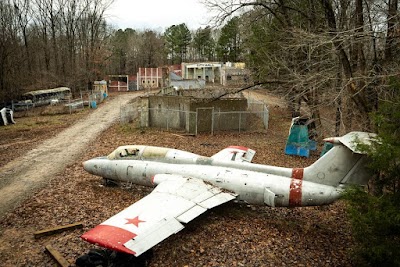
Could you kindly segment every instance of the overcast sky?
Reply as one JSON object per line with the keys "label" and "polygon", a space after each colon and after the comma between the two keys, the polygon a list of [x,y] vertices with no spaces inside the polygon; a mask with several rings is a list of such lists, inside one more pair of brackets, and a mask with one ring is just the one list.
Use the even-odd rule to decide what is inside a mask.
{"label": "overcast sky", "polygon": [[107,21],[117,28],[149,29],[156,30],[163,32],[167,28],[175,24],[176,25],[183,23],[187,25],[190,30],[194,30],[200,27],[205,27],[210,17],[209,13],[206,8],[197,0],[129,0],[114,0],[107,13]]}

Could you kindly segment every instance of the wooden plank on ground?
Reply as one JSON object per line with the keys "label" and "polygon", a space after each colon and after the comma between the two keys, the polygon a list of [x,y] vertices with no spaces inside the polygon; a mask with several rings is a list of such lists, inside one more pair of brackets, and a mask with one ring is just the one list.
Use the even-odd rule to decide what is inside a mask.
{"label": "wooden plank on ground", "polygon": [[185,134],[177,134],[171,133],[172,135],[183,138],[186,137],[193,137],[196,135],[194,134],[187,133]]}
{"label": "wooden plank on ground", "polygon": [[59,226],[52,228],[47,229],[38,231],[34,233],[34,237],[37,238],[44,236],[52,235],[58,233],[68,230],[77,229],[84,227],[82,223],[75,223],[73,224],[65,225],[63,226]]}
{"label": "wooden plank on ground", "polygon": [[70,265],[70,263],[55,249],[50,245],[49,244],[45,246],[46,249],[57,262],[60,266],[65,267],[69,267]]}

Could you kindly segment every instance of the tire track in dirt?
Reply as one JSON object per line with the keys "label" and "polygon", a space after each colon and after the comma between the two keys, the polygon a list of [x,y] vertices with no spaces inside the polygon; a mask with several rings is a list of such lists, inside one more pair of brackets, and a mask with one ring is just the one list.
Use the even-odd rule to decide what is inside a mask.
{"label": "tire track in dirt", "polygon": [[[119,95],[112,99],[105,102],[89,115],[68,128],[64,130],[54,137],[45,141],[34,149],[27,151],[26,155],[18,158],[5,165],[0,171],[0,218],[4,216],[6,212],[14,209],[17,205],[30,196],[38,189],[46,185],[47,182],[58,173],[64,170],[67,165],[73,163],[76,158],[80,156],[91,141],[103,131],[112,125],[119,117],[120,111],[120,107],[125,105],[134,98],[143,95],[144,92],[138,92],[127,94]],[[12,148],[9,152],[12,153]]]}

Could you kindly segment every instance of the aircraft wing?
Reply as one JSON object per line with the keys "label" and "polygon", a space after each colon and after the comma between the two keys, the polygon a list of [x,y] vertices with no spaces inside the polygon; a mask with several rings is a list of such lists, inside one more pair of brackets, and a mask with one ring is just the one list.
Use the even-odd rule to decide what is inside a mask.
{"label": "aircraft wing", "polygon": [[183,229],[184,225],[209,209],[234,199],[236,195],[229,192],[224,192],[219,188],[205,182],[199,179],[187,178],[181,176],[164,174],[154,176],[154,182],[158,184],[152,192],[148,195],[89,231],[81,236],[86,241],[114,250],[132,254],[138,256],[154,246],[171,235],[176,233]]}
{"label": "aircraft wing", "polygon": [[255,154],[255,151],[249,148],[240,146],[230,146],[226,148],[211,156],[214,160],[223,161],[230,161],[247,162],[251,162]]}

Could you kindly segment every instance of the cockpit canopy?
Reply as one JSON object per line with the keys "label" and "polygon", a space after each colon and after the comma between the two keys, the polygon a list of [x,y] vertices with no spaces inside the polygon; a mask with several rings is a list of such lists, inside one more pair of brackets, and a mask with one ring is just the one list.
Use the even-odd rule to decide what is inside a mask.
{"label": "cockpit canopy", "polygon": [[107,156],[109,160],[126,160],[124,159],[133,160],[160,160],[162,159],[171,161],[178,160],[183,160],[192,161],[200,157],[199,155],[190,152],[169,148],[151,146],[135,145],[127,145],[125,146],[120,146]]}
{"label": "cockpit canopy", "polygon": [[128,145],[124,146],[121,146],[116,149],[111,153],[108,155],[108,159],[112,160],[117,159],[154,159],[165,158],[165,157],[167,153],[170,149],[168,148],[156,147],[137,145]]}
{"label": "cockpit canopy", "polygon": [[116,149],[106,157],[110,160],[162,160],[170,162],[189,163],[199,162],[202,164],[210,164],[210,162],[214,160],[218,162],[251,162],[254,155],[255,151],[245,147],[231,146],[224,149],[211,157],[206,157],[186,151],[171,148],[137,145],[124,145],[126,146],[121,146]]}

